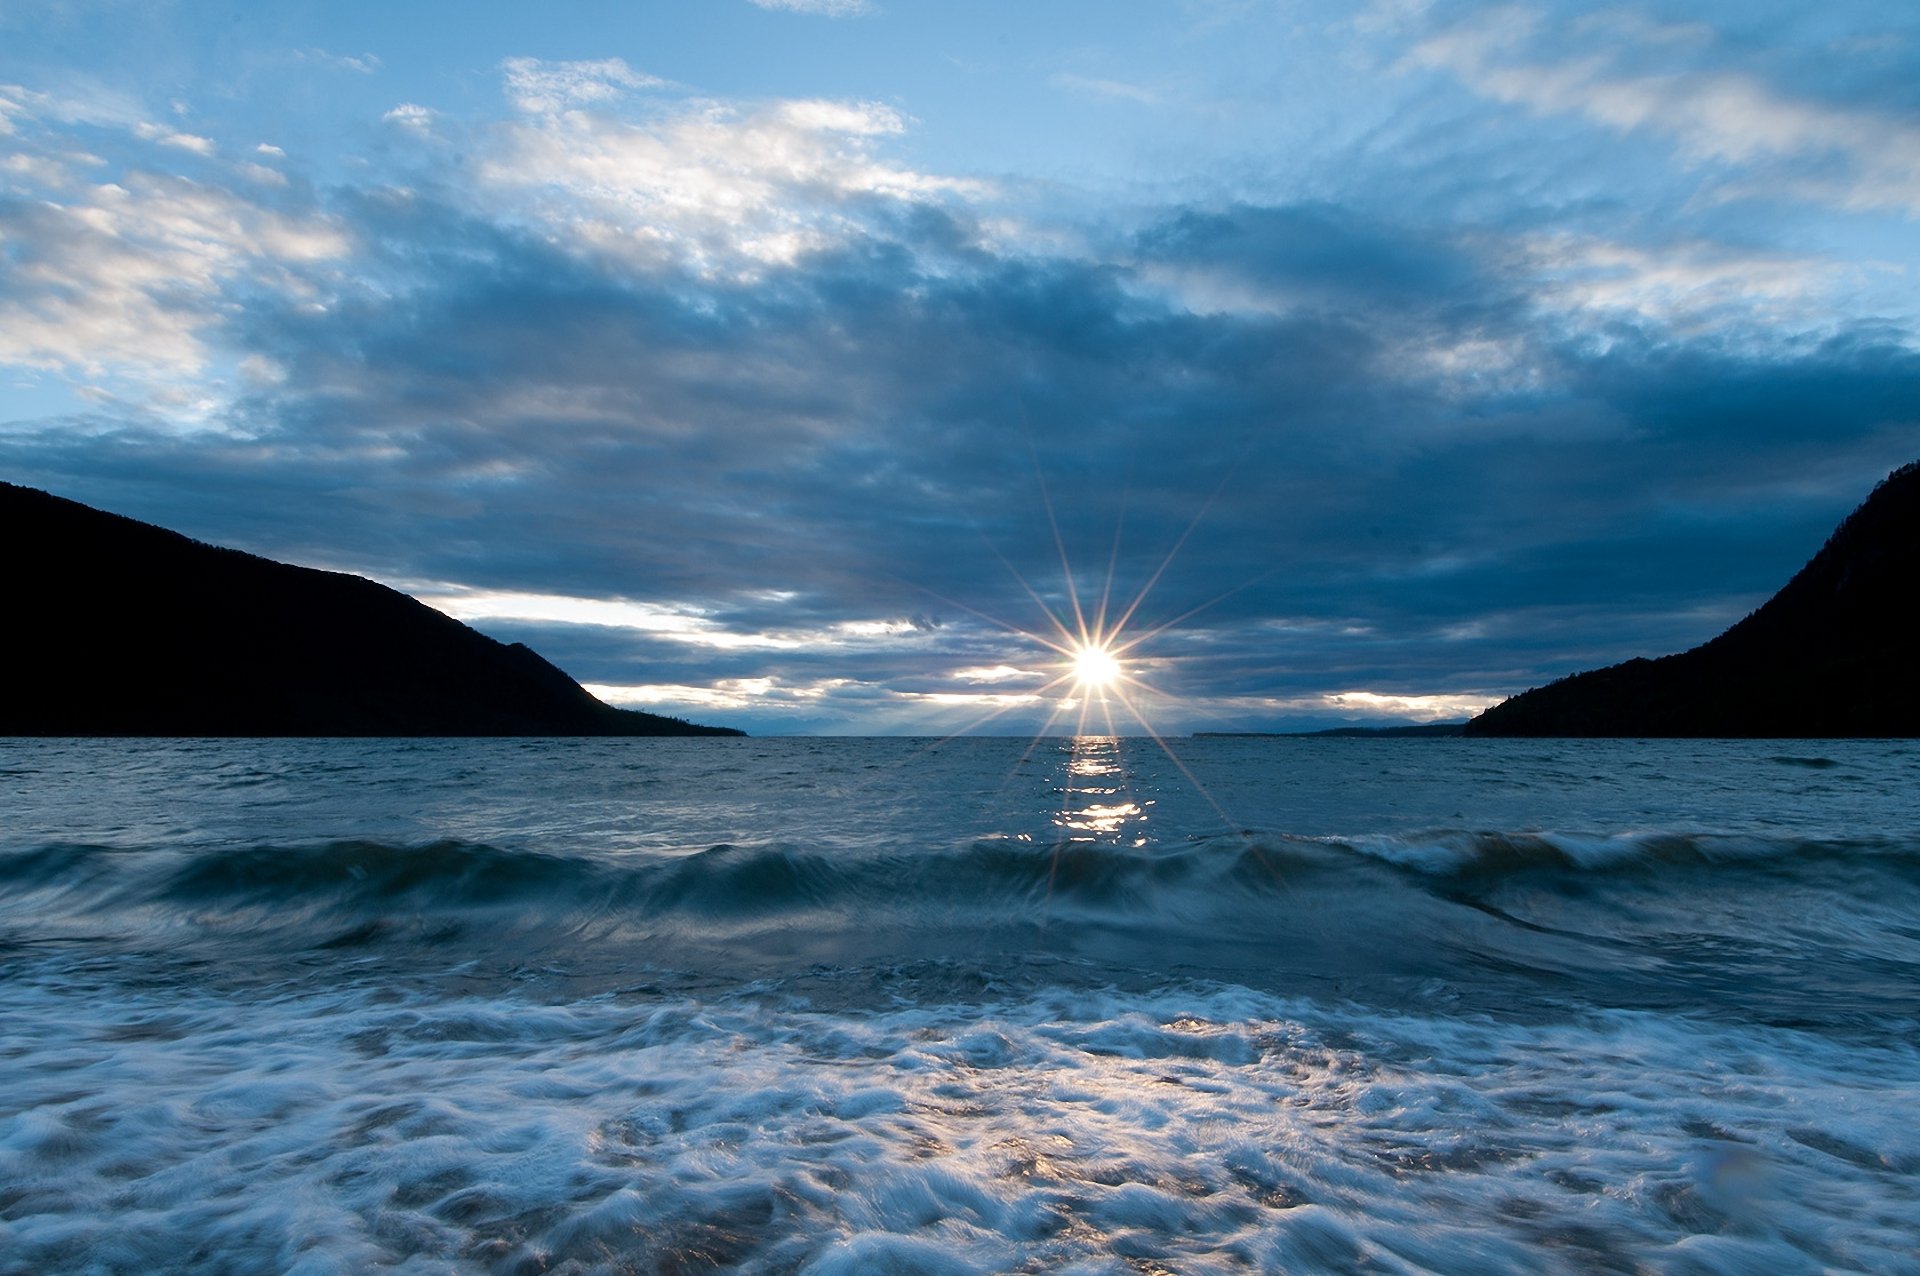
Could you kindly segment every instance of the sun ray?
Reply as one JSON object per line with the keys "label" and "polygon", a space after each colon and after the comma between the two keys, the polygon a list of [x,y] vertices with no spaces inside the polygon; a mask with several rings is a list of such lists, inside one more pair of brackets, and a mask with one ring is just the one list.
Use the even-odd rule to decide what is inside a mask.
{"label": "sun ray", "polygon": [[1000,551],[989,544],[989,548],[999,562],[1003,565],[1038,608],[1060,638],[1060,644],[1070,648],[1078,641],[1064,621]]}
{"label": "sun ray", "polygon": [[1247,589],[1277,572],[1280,568],[1275,567],[1259,573],[1254,576],[1166,621],[1131,638],[1114,648],[1117,657]]}
{"label": "sun ray", "polygon": [[1039,598],[1015,572],[1015,576],[1047,617],[1060,632],[1061,641],[1057,643],[1046,637],[942,594],[926,586],[895,578],[899,583],[1013,634],[1046,647],[1062,655],[1071,656],[1073,639]]}
{"label": "sun ray", "polygon": [[1249,836],[1215,798],[1207,788],[1131,701],[1123,695],[1118,695],[1122,704],[1146,733],[1222,820],[1229,832],[1243,838]]}
{"label": "sun ray", "polygon": [[[1055,730],[1069,729],[1073,740],[1105,739],[1115,742],[1113,759],[1118,766],[1121,716],[1135,724],[1233,834],[1252,840],[1148,716],[1148,706],[1172,700],[1130,658],[1153,640],[1273,574],[1271,568],[1162,622],[1134,629],[1144,606],[1192,539],[1226,486],[1225,479],[1209,494],[1134,593],[1116,593],[1126,524],[1125,499],[1113,525],[1113,536],[1097,595],[1090,592],[1083,598],[1054,503],[1034,449],[1035,478],[1060,571],[1066,610],[1060,609],[1061,593],[1050,602],[976,524],[981,543],[1030,600],[1042,623],[1034,628],[1019,625],[919,584],[912,587],[991,626],[1051,652],[1061,659],[1052,674],[1024,704],[1043,703],[1045,715],[1002,781],[1002,789],[1016,777]],[[1059,822],[1064,830],[1082,829],[1071,773],[1065,783]],[[1005,703],[978,717],[966,730],[976,730],[1019,707]],[[1105,737],[1088,736],[1089,727],[1105,729]],[[1132,791],[1123,766],[1120,783]],[[1164,657],[1146,666],[1164,668]],[[1117,830],[1095,828],[1096,837]],[[1119,598],[1128,600],[1115,616]],[[1055,846],[1055,867],[1062,847]]]}
{"label": "sun ray", "polygon": [[1043,506],[1059,557],[1065,584],[1080,642],[1084,644],[1088,641],[1088,633],[1085,619],[1071,567],[1040,462],[1036,445],[1030,435],[1028,440]]}
{"label": "sun ray", "polygon": [[1106,623],[1123,535],[1128,495],[1123,492],[1119,514],[1116,518],[1114,536],[1096,615],[1092,637],[1095,642],[1105,644],[1109,634]]}
{"label": "sun ray", "polygon": [[1113,632],[1118,633],[1124,629],[1198,527],[1225,486],[1228,477],[1224,476],[1221,481],[1204,501],[1187,526],[1114,625]]}

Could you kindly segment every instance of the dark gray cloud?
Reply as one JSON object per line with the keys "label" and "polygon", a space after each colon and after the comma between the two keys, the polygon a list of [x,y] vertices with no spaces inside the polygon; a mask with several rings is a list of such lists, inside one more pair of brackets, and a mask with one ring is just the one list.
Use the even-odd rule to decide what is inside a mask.
{"label": "dark gray cloud", "polygon": [[[1604,72],[1557,73],[1594,29],[1569,13],[1503,43],[1442,6],[1423,25],[1425,87],[1465,121],[1504,92],[1554,129],[1455,145],[1433,161],[1361,173],[1338,198],[1166,200],[1098,224],[1005,226],[988,201],[891,169],[867,182],[892,115],[876,107],[760,107],[723,116],[754,165],[727,169],[720,211],[697,202],[714,138],[663,107],[639,123],[574,114],[464,131],[468,158],[437,152],[395,181],[368,179],[212,207],[175,179],[141,187],[163,212],[294,236],[297,253],[227,250],[191,290],[139,295],[169,317],[173,341],[244,368],[243,386],[188,429],[107,401],[92,415],[14,424],[0,439],[8,476],[220,542],[399,582],[462,608],[486,631],[531,643],[584,681],[636,691],[669,710],[764,729],[935,729],[999,706],[926,698],[1035,691],[1058,658],[995,622],[1037,633],[1073,610],[1061,559],[1071,563],[1084,614],[1118,616],[1151,584],[1128,632],[1161,631],[1135,653],[1167,727],[1309,725],[1366,711],[1326,696],[1493,697],[1593,664],[1700,642],[1780,585],[1879,476],[1920,453],[1920,357],[1901,313],[1837,304],[1850,276],[1724,201],[1670,230],[1651,221],[1687,201],[1624,199],[1607,179],[1522,181],[1555,128],[1605,136],[1599,93],[1665,71],[1679,122],[1621,125],[1706,154],[1716,184],[1751,176],[1700,104],[1698,42],[1741,49],[1730,34],[1615,32]],[[1843,176],[1882,203],[1898,196],[1888,170],[1851,146],[1854,109],[1904,110],[1871,70],[1827,86],[1833,154],[1796,169],[1810,200]],[[21,200],[0,205],[0,223],[53,254],[86,220]],[[672,196],[638,204],[582,167],[639,155]],[[1815,119],[1787,56],[1766,91]],[[998,724],[1029,730],[1048,708],[1014,704]],[[185,239],[155,234],[148,261],[179,257]],[[563,617],[554,598],[624,606]],[[1756,77],[1772,63],[1743,54],[1726,65]],[[78,341],[79,319],[45,340]]]}
{"label": "dark gray cloud", "polygon": [[[1920,381],[1912,352],[1870,331],[1759,353],[1623,327],[1602,351],[1537,326],[1504,264],[1412,227],[1344,220],[1325,207],[1175,210],[1139,235],[1130,265],[993,252],[932,214],[743,284],[619,270],[454,212],[414,206],[403,221],[367,213],[355,229],[410,272],[399,296],[357,296],[319,314],[258,299],[241,322],[248,347],[279,362],[285,379],[234,409],[235,435],[36,432],[6,442],[12,472],[197,534],[397,579],[534,593],[699,603],[726,632],[820,634],[843,622],[931,616],[945,622],[861,647],[719,648],[606,627],[490,625],[504,636],[529,636],[585,681],[701,685],[762,677],[801,687],[833,678],[910,693],[950,686],[951,669],[1033,658],[980,622],[974,611],[1035,630],[1044,622],[1020,579],[1067,611],[1049,507],[1090,609],[1111,561],[1118,612],[1193,527],[1137,618],[1135,631],[1210,605],[1148,647],[1169,661],[1155,681],[1182,699],[1291,699],[1344,688],[1396,693],[1502,692],[1579,665],[1696,642],[1781,582],[1878,472],[1920,449]],[[1415,360],[1464,338],[1509,344],[1546,374],[1478,394]],[[1228,273],[1272,294],[1272,305],[1202,313],[1168,301],[1158,268]]]}

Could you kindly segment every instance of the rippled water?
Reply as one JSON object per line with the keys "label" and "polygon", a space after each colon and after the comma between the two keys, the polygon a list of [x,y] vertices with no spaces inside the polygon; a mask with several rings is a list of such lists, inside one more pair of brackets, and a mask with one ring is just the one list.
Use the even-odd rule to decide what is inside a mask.
{"label": "rippled water", "polygon": [[1903,742],[1550,742],[1242,739],[1074,740],[0,742],[0,1271],[1531,1272],[1919,1272],[1920,748]]}

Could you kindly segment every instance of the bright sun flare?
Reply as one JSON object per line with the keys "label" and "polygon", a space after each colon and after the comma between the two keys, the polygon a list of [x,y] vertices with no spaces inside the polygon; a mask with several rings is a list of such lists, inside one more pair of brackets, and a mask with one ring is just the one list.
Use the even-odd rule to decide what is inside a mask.
{"label": "bright sun flare", "polygon": [[1120,679],[1122,673],[1118,660],[1105,645],[1089,644],[1078,648],[1072,656],[1074,677],[1080,686],[1095,690],[1104,689]]}

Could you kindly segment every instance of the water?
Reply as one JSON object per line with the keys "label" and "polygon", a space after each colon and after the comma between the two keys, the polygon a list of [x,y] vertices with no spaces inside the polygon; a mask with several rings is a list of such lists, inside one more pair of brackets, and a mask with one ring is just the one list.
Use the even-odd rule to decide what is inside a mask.
{"label": "water", "polygon": [[1073,741],[779,740],[0,742],[0,1272],[186,1272],[1920,1272],[1920,747],[1902,742],[1598,742],[1222,739]]}

